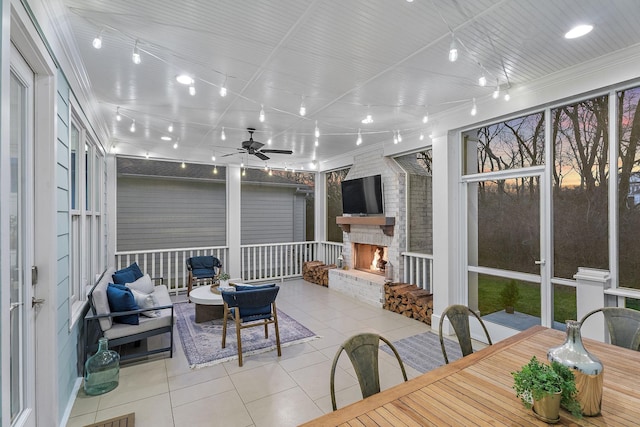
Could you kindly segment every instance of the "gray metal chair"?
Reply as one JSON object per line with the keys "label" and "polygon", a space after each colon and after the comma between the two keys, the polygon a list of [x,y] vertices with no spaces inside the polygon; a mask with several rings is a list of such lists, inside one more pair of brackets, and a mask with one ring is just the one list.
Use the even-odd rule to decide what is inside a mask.
{"label": "gray metal chair", "polygon": [[459,343],[463,357],[473,353],[472,342],[470,330],[469,315],[473,316],[478,320],[484,331],[489,345],[493,345],[487,329],[480,317],[474,311],[463,305],[451,305],[444,310],[440,319],[439,326],[439,338],[444,359],[446,364],[449,363],[444,342],[443,331],[443,320],[448,317],[450,323],[453,328]]}
{"label": "gray metal chair", "polygon": [[598,312],[602,312],[606,322],[610,337],[611,344],[640,352],[640,311],[627,308],[617,307],[604,307],[592,311],[588,313],[581,319],[580,323],[583,324],[589,317]]}
{"label": "gray metal chair", "polygon": [[353,336],[346,340],[340,347],[334,358],[330,378],[330,388],[333,410],[337,409],[334,378],[335,378],[335,370],[340,356],[343,349],[349,357],[356,373],[360,386],[363,398],[367,397],[380,392],[380,385],[378,365],[378,359],[379,341],[382,341],[389,346],[395,355],[399,363],[403,375],[404,381],[407,381],[407,375],[401,358],[394,346],[385,338],[377,334],[371,333],[362,333]]}

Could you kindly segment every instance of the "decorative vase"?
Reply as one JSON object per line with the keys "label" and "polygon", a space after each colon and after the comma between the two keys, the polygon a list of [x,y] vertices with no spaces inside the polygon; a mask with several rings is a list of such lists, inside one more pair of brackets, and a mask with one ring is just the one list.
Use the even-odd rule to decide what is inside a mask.
{"label": "decorative vase", "polygon": [[559,415],[561,399],[561,392],[547,395],[538,400],[533,400],[533,411],[535,416],[545,422],[552,424],[558,422],[560,418]]}
{"label": "decorative vase", "polygon": [[560,346],[549,349],[547,355],[549,361],[556,361],[570,368],[574,374],[575,378],[576,387],[578,391],[577,398],[580,404],[583,415],[590,416],[595,416],[600,414],[603,389],[603,365],[598,358],[587,351],[583,344],[580,331],[581,325],[580,321],[570,320],[566,320],[566,341]]}
{"label": "decorative vase", "polygon": [[230,279],[223,280],[225,279],[220,279],[220,286],[225,287],[229,287],[229,281]]}
{"label": "decorative vase", "polygon": [[87,395],[98,395],[106,393],[116,388],[119,382],[119,365],[120,355],[115,351],[109,350],[107,338],[99,338],[99,346],[97,352],[86,361],[85,365],[84,390]]}

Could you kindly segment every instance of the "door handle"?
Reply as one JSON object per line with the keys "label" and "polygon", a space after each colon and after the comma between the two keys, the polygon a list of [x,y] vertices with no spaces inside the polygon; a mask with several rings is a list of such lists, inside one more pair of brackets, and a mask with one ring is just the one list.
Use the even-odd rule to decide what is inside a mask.
{"label": "door handle", "polygon": [[22,305],[24,304],[16,302],[15,303],[11,303],[10,306],[10,312],[11,312],[15,309],[16,309]]}
{"label": "door handle", "polygon": [[38,299],[34,297],[32,297],[32,308],[33,308],[37,305],[42,305],[45,301],[45,299]]}
{"label": "door handle", "polygon": [[537,265],[545,265],[546,261],[543,259],[541,260],[536,260],[533,262]]}
{"label": "door handle", "polygon": [[36,266],[32,266],[31,269],[31,283],[32,285],[36,285],[38,281],[38,267]]}

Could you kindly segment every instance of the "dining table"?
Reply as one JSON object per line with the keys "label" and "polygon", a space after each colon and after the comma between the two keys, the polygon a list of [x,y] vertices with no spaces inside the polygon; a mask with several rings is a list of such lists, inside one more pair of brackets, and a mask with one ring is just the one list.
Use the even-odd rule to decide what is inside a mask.
{"label": "dining table", "polygon": [[[303,426],[394,426],[545,426],[549,424],[535,417],[532,410],[525,407],[513,389],[513,372],[518,370],[535,355],[539,360],[546,361],[548,349],[563,344],[565,338],[565,332],[540,326],[535,326],[443,366],[303,424]],[[640,426],[640,352],[634,351],[589,339],[582,339],[586,349],[601,360],[604,366],[603,394],[600,415],[578,418],[561,408],[560,420],[555,425],[564,426]]]}

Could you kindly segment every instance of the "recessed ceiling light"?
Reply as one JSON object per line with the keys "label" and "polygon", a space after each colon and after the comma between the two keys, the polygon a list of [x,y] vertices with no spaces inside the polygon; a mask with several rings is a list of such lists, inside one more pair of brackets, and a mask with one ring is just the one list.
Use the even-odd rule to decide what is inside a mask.
{"label": "recessed ceiling light", "polygon": [[176,80],[180,83],[186,85],[190,85],[194,83],[194,79],[190,76],[185,74],[181,74],[181,75],[176,76]]}
{"label": "recessed ceiling light", "polygon": [[168,136],[162,136],[161,139],[165,141],[171,141],[172,138]]}
{"label": "recessed ceiling light", "polygon": [[570,39],[578,38],[587,34],[593,29],[592,25],[585,24],[583,25],[579,25],[574,27],[569,31],[565,34],[565,38]]}

